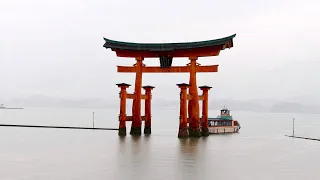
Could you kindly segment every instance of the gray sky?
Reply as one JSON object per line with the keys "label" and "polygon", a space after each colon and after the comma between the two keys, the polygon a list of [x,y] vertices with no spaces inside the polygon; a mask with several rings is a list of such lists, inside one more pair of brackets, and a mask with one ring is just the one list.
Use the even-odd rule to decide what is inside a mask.
{"label": "gray sky", "polygon": [[[103,37],[120,41],[143,42],[172,42],[199,41],[224,37],[237,33],[233,48],[221,51],[220,56],[200,59],[199,64],[219,64],[219,73],[198,74],[198,85],[209,85],[214,87],[209,96],[213,98],[229,98],[242,100],[260,98],[309,100],[316,99],[320,100],[320,86],[316,78],[320,74],[319,69],[320,62],[319,55],[320,39],[319,8],[320,2],[313,0],[280,0],[214,1],[210,0],[206,1],[164,0],[158,1],[136,0],[90,0],[85,1],[73,0],[0,0],[0,99],[41,95],[63,98],[109,98],[116,99],[118,95],[118,89],[115,84],[121,82],[134,84],[134,74],[120,74],[116,72],[116,65],[133,65],[134,59],[116,57],[115,53],[102,47],[104,43]],[[179,90],[175,84],[188,81],[188,74],[144,74],[143,84],[156,86],[153,98],[178,98]],[[175,59],[173,65],[183,65],[188,63],[188,59]],[[143,62],[148,65],[158,65],[158,59],[147,59]]]}

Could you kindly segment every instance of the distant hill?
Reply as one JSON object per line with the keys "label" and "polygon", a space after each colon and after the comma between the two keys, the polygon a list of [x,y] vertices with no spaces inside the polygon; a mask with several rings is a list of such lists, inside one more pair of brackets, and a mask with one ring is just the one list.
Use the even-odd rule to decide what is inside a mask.
{"label": "distant hill", "polygon": [[[260,112],[283,113],[320,113],[320,105],[314,104],[305,104],[294,102],[277,102],[274,100],[251,100],[245,101],[241,100],[221,99],[211,99],[209,102],[209,108],[212,110],[219,110],[225,106],[234,111],[245,111]],[[70,107],[75,108],[108,108],[117,109],[119,106],[119,99],[105,99],[101,98],[91,99],[71,99],[53,98],[42,96],[34,96],[26,98],[19,98],[6,101],[1,101],[1,103],[4,103],[10,106],[29,107],[57,107],[66,108]],[[179,100],[174,100],[154,99],[152,103],[152,107],[156,109],[174,109],[179,110]],[[127,102],[127,107],[130,108],[132,104],[131,100]],[[142,109],[144,105],[142,102]]]}
{"label": "distant hill", "polygon": [[277,113],[320,113],[320,106],[303,105],[299,103],[281,102],[280,103],[276,103],[270,108],[270,112]]}
{"label": "distant hill", "polygon": [[57,98],[53,98],[42,96],[31,96],[33,97],[23,98],[19,98],[6,101],[6,104],[10,104],[10,106],[29,107],[60,107],[64,108],[68,107],[79,108],[113,108],[117,106],[118,105],[118,101],[112,100],[111,101],[106,99],[82,99],[78,100]]}

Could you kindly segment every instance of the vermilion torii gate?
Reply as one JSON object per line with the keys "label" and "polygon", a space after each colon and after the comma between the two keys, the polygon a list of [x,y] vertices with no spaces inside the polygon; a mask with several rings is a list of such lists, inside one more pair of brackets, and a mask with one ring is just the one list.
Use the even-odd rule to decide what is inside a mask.
{"label": "vermilion torii gate", "polygon": [[[155,87],[149,86],[144,86],[146,93],[142,95],[142,73],[190,73],[189,84],[177,84],[181,88],[180,99],[180,118],[179,137],[200,137],[201,135],[206,136],[208,135],[208,90],[212,87],[206,86],[199,87],[203,90],[203,95],[199,96],[197,87],[196,76],[196,72],[218,72],[218,65],[202,66],[197,62],[199,57],[218,56],[221,50],[233,47],[233,39],[236,35],[235,34],[228,37],[212,40],[196,42],[178,43],[157,43],[133,43],[116,41],[104,38],[105,42],[104,47],[113,51],[115,51],[118,57],[122,57],[135,58],[137,63],[132,66],[118,66],[117,71],[123,73],[136,73],[135,85],[133,94],[129,94],[125,91],[130,85],[125,83],[117,84],[121,89],[120,98],[119,133],[120,136],[126,135],[126,121],[132,121],[130,134],[135,135],[141,135],[141,130],[142,120],[145,120],[145,125],[144,134],[151,134],[151,90]],[[189,57],[190,63],[185,66],[171,66],[174,57]],[[146,66],[143,62],[144,58],[160,58],[160,67],[154,66]],[[132,112],[132,116],[126,116],[126,99],[133,99]],[[141,116],[141,100],[145,99],[145,116]],[[200,119],[199,100],[203,101],[202,117]],[[187,88],[189,92],[187,95]]]}

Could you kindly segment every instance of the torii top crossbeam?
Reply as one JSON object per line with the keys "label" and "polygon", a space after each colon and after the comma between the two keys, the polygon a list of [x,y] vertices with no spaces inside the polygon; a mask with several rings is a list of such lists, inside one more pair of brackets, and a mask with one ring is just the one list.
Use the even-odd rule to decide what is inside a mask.
{"label": "torii top crossbeam", "polygon": [[237,35],[233,33],[233,35],[226,37],[218,39],[203,41],[194,42],[176,43],[136,43],[115,41],[110,39],[104,38],[105,42],[104,47],[108,49],[109,47],[113,51],[115,51],[118,57],[130,57],[134,58],[138,57],[151,58],[155,58],[163,56],[170,57],[196,57],[215,56],[219,56],[220,50],[224,50],[225,48],[229,48],[233,47],[233,38]]}

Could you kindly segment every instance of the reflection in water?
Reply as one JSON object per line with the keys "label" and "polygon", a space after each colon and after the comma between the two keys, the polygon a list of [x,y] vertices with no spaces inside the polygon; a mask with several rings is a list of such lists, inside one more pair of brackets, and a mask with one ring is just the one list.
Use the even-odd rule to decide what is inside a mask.
{"label": "reflection in water", "polygon": [[131,138],[131,150],[133,155],[135,155],[139,154],[140,150],[141,142],[142,137],[140,136],[133,136],[129,137]]}
{"label": "reflection in water", "polygon": [[[125,176],[134,179],[140,179],[143,174],[152,174],[153,178],[157,179],[158,175],[160,179],[162,173],[170,174],[173,179],[189,179],[203,177],[204,175],[206,161],[205,157],[207,152],[206,145],[209,138],[199,138],[177,139],[173,138],[169,139],[165,137],[139,136],[133,136],[129,135],[124,138],[119,138],[119,151],[120,153],[118,159],[118,166],[122,168],[122,172],[128,174]],[[148,169],[153,169],[153,171],[148,172]],[[174,148],[174,144],[176,144],[176,148]],[[123,174],[118,176],[123,177]],[[178,172],[184,172],[182,173],[176,173]]]}
{"label": "reflection in water", "polygon": [[207,138],[190,138],[186,139],[181,139],[180,141],[179,162],[178,166],[180,172],[186,172],[182,174],[180,174],[180,178],[183,179],[192,179],[192,177],[197,178],[201,177],[201,169],[205,163],[204,145],[206,144]]}
{"label": "reflection in water", "polygon": [[126,137],[119,136],[119,141],[118,152],[120,152],[122,154],[126,153],[125,152]]}
{"label": "reflection in water", "polygon": [[194,154],[196,150],[197,146],[195,146],[199,143],[199,139],[197,138],[189,138],[187,139],[181,139],[180,142],[180,152],[183,154],[187,153]]}
{"label": "reflection in water", "polygon": [[117,136],[119,137],[119,140],[120,144],[124,144],[126,139],[126,137],[121,136]]}
{"label": "reflection in water", "polygon": [[[149,148],[149,141],[151,137],[141,136],[131,136],[130,134],[123,138],[119,138],[120,143],[119,147],[121,154],[118,154],[118,161],[115,165],[121,168],[122,169],[122,173],[117,175],[118,179],[125,176],[126,177],[130,177],[130,179],[140,179],[143,174],[142,172],[144,172],[148,167],[150,151]],[[136,173],[139,172],[141,173]]]}

